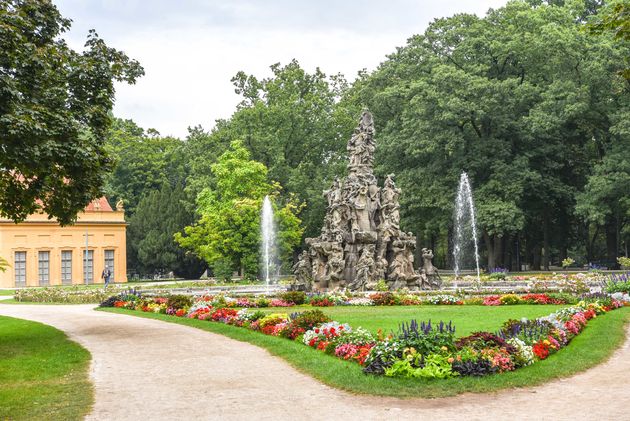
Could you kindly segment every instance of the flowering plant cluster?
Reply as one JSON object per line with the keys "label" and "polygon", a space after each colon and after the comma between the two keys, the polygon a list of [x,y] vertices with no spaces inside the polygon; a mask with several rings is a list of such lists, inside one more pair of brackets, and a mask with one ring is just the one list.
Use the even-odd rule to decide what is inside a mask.
{"label": "flowering plant cluster", "polygon": [[437,305],[463,305],[464,303],[463,301],[451,295],[438,295],[436,296],[432,296],[427,299],[427,303]]}
{"label": "flowering plant cluster", "polygon": [[[628,295],[620,294],[613,296],[585,295],[577,305],[561,309],[547,316],[536,319],[507,320],[498,333],[476,332],[460,339],[455,339],[455,326],[450,322],[419,322],[402,323],[397,334],[375,336],[363,328],[352,329],[350,325],[333,321],[318,309],[295,313],[265,313],[248,307],[238,310],[231,305],[232,299],[222,296],[203,296],[193,302],[188,296],[178,296],[145,298],[134,294],[122,295],[105,300],[102,305],[191,318],[227,324],[297,341],[341,359],[358,362],[366,373],[396,377],[432,379],[441,379],[459,376],[482,376],[514,370],[545,359],[569,344],[572,339],[583,331],[589,320],[630,302]],[[553,303],[554,299],[544,294],[533,294],[523,297],[508,294],[491,298],[500,305],[511,304],[517,299],[523,302]],[[384,292],[375,298],[351,298],[346,301],[362,300],[354,305],[374,305],[378,301],[390,301],[393,294]],[[455,297],[444,295],[435,297],[435,303],[452,304]],[[323,297],[331,302],[340,302],[340,296]]]}

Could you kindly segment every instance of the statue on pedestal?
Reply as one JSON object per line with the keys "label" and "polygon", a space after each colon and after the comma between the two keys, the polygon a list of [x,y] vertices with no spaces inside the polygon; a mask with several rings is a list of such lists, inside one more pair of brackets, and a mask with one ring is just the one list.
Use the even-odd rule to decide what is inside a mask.
{"label": "statue on pedestal", "polygon": [[[311,277],[314,290],[320,291],[347,288],[351,290],[363,290],[374,286],[378,280],[383,279],[387,281],[391,289],[404,287],[418,289],[422,282],[434,285],[439,279],[436,269],[424,268],[420,274],[414,270],[414,251],[416,247],[416,237],[400,230],[400,209],[399,198],[402,190],[395,186],[393,173],[387,176],[381,189],[373,172],[375,146],[373,117],[368,111],[364,111],[355,130],[347,144],[349,160],[347,177],[334,179],[329,189],[323,192],[327,202],[327,211],[320,237],[305,240],[310,252],[300,259],[310,258]],[[307,278],[305,270],[310,264],[298,262],[293,269],[300,279]]]}

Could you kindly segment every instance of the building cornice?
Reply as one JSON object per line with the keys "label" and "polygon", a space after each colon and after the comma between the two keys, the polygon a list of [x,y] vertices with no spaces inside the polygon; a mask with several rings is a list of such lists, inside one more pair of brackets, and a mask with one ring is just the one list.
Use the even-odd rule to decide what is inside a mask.
{"label": "building cornice", "polygon": [[[52,225],[61,227],[58,222],[54,221],[24,221],[19,223],[15,223],[9,220],[0,220],[0,225],[10,226],[29,225]],[[72,225],[65,226],[68,227],[86,225],[105,225],[109,226],[113,225],[128,226],[129,223],[121,221],[77,221]]]}

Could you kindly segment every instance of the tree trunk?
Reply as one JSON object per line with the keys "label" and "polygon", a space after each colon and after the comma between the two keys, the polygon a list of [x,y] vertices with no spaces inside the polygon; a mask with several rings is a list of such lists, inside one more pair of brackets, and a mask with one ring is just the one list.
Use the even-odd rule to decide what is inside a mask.
{"label": "tree trunk", "polygon": [[539,244],[535,244],[532,250],[533,255],[532,258],[532,270],[540,270],[541,268],[541,248]]}
{"label": "tree trunk", "polygon": [[586,233],[587,245],[587,259],[588,263],[590,263],[594,260],[593,257],[594,245],[598,235],[599,235],[600,227],[596,225],[592,238],[589,238],[589,233],[588,224],[587,227]]}
{"label": "tree trunk", "polygon": [[488,258],[487,261],[488,266],[487,267],[488,271],[489,271],[495,267],[495,262],[496,264],[494,249],[495,249],[494,244],[494,238],[489,236],[485,231],[483,234],[485,244],[486,244]]}
{"label": "tree trunk", "polygon": [[607,221],[605,228],[606,239],[607,259],[607,264],[610,268],[614,268],[618,262],[616,260],[618,256],[617,241],[617,234],[616,223],[614,219]]}
{"label": "tree trunk", "polygon": [[520,246],[521,248],[520,239],[520,232],[516,234],[515,243],[515,251],[516,267],[516,271],[519,272],[521,271],[521,264],[520,251],[521,253]]}
{"label": "tree trunk", "polygon": [[503,253],[503,237],[495,236],[494,237],[494,250],[495,258],[494,256],[495,265],[488,269],[492,269],[496,267],[500,267],[503,268],[504,266]]}
{"label": "tree trunk", "polygon": [[544,270],[549,270],[550,251],[549,238],[549,217],[547,212],[544,212],[543,221],[543,264]]}

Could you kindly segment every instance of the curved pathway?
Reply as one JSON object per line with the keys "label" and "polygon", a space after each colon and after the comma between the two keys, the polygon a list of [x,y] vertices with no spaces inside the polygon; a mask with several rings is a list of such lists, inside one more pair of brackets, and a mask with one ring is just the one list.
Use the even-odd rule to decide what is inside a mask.
{"label": "curved pathway", "polygon": [[630,419],[630,344],[627,340],[608,362],[569,379],[558,380],[539,387],[512,390],[491,394],[466,394],[451,398],[431,399],[403,399],[357,396],[328,387],[297,371],[282,360],[257,347],[198,329],[159,321],[110,313],[93,311],[93,305],[0,305],[0,314],[43,322],[61,329],[92,353],[91,376],[95,386],[95,405],[88,420],[202,420],[225,419],[261,420],[332,419],[354,420],[397,419],[535,420],[616,419]]}

